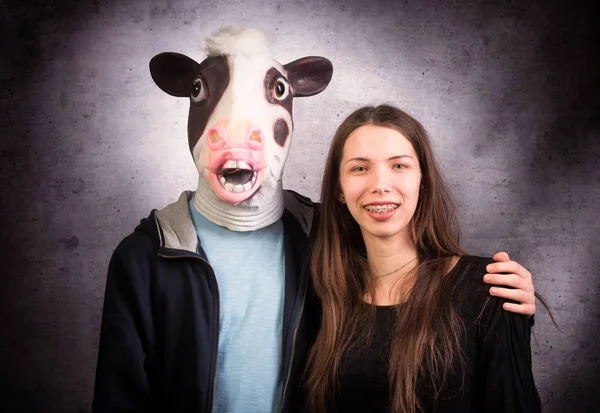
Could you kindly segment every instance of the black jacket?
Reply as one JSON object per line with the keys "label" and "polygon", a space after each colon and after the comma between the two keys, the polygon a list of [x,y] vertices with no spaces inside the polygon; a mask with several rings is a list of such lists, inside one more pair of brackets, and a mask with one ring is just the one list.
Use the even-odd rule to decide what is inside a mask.
{"label": "black jacket", "polygon": [[[188,201],[194,193],[185,191],[178,201],[159,211],[155,210],[128,236],[119,244],[110,261],[107,280],[101,330],[93,406],[93,412],[183,412],[212,413],[219,331],[219,294],[215,275],[204,253],[189,214]],[[306,267],[309,243],[309,235],[316,206],[310,200],[290,191],[285,191],[284,219],[286,278],[282,338],[282,369],[280,374],[284,384],[282,412],[299,411],[303,403],[300,387],[300,377],[304,370],[307,352],[316,334],[318,310]]]}

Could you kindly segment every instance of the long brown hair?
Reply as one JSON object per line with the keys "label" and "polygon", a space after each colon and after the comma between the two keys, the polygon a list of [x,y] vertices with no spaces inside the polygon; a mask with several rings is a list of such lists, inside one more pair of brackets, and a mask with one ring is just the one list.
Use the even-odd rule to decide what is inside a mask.
{"label": "long brown hair", "polygon": [[421,124],[408,114],[392,106],[383,105],[375,107],[364,107],[353,112],[339,127],[334,136],[326,163],[322,184],[320,217],[311,262],[311,270],[315,287],[323,308],[320,332],[310,352],[305,380],[308,397],[308,407],[311,412],[329,411],[336,388],[338,367],[343,353],[370,336],[369,327],[373,325],[374,307],[364,304],[364,295],[373,289],[365,247],[359,227],[344,204],[340,203],[340,165],[346,140],[353,131],[364,125],[376,125],[394,129],[407,138],[414,148],[418,158],[422,176],[419,200],[411,224],[412,234],[419,260],[410,294],[397,298],[405,301],[397,315],[396,326],[389,356],[390,411],[413,413],[423,406],[420,392],[424,389],[437,397],[443,389],[449,373],[462,364],[460,340],[464,327],[453,306],[444,278],[451,266],[451,258],[465,254],[459,245],[459,228],[456,211],[449,192],[440,173],[426,132]]}

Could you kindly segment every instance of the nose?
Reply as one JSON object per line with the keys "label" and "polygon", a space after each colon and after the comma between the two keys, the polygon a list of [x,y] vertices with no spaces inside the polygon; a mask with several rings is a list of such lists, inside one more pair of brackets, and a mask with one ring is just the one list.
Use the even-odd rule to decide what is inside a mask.
{"label": "nose", "polygon": [[230,121],[219,121],[212,125],[208,130],[206,136],[208,146],[213,150],[219,150],[225,148],[246,148],[252,150],[259,151],[264,148],[264,136],[260,128],[251,122],[245,121],[232,122]]}
{"label": "nose", "polygon": [[390,189],[389,187],[377,186],[378,187],[374,187],[372,192],[375,193],[379,193],[377,194],[382,195],[385,193],[390,193]]}
{"label": "nose", "polygon": [[372,185],[371,192],[376,194],[382,195],[391,191],[388,174],[386,172],[383,168],[378,168],[373,171],[372,177]]}

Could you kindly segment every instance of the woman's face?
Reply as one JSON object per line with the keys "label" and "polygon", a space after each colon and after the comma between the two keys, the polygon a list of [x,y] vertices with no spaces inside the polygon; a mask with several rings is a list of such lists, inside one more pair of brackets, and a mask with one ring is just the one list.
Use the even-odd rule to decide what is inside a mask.
{"label": "woman's face", "polygon": [[344,145],[340,170],[340,183],[343,196],[351,214],[360,226],[364,237],[388,238],[395,236],[409,236],[409,224],[414,214],[418,202],[421,179],[421,171],[416,153],[411,143],[398,131],[386,127],[371,125],[365,125],[353,131],[348,137]]}

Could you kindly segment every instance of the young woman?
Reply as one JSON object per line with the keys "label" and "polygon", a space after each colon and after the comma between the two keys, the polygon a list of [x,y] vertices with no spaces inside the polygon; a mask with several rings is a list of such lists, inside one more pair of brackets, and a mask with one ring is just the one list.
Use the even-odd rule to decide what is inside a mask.
{"label": "young woman", "polygon": [[[350,115],[336,131],[327,160],[322,185],[322,204],[311,264],[312,277],[322,306],[321,328],[309,357],[306,384],[310,412],[500,412],[540,412],[540,404],[531,369],[529,319],[524,315],[502,310],[505,300],[489,295],[484,278],[493,259],[466,255],[460,246],[457,219],[450,195],[436,163],[427,134],[420,123],[399,109],[385,105],[359,109]],[[500,295],[517,300],[508,289]]]}

